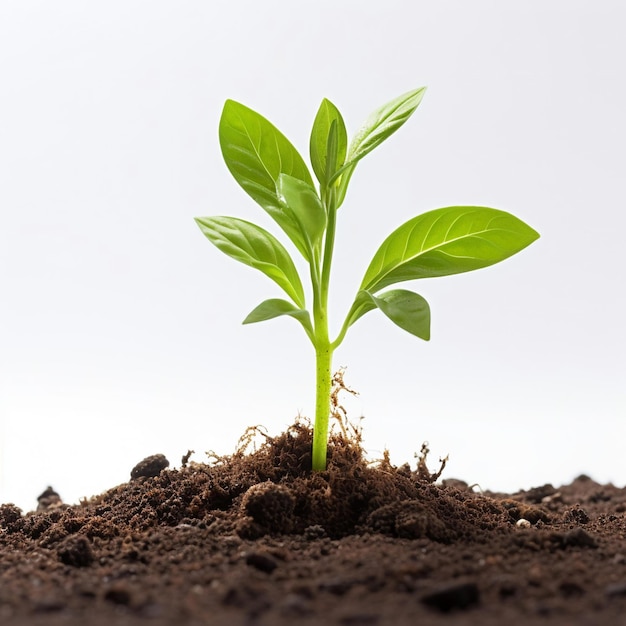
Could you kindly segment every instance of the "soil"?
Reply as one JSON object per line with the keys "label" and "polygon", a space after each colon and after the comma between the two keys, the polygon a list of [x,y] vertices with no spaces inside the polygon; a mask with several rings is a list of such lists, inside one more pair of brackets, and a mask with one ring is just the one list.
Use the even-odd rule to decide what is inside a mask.
{"label": "soil", "polygon": [[52,487],[40,496],[38,511],[25,514],[11,504],[0,505],[0,624],[15,626],[44,624],[156,626],[169,625],[399,625],[530,624],[567,625],[626,624],[626,490],[581,476],[571,484],[557,488],[547,485],[510,495],[480,492],[459,480],[434,481],[437,475],[428,471],[424,452],[416,468],[392,466],[386,457],[374,465],[365,461],[358,437],[335,433],[330,440],[328,471],[310,472],[311,431],[307,424],[297,423],[278,437],[263,436],[254,448],[253,429],[236,454],[197,464],[186,454],[179,469],[171,469],[162,454],[144,460],[132,469],[132,480],[74,506],[64,505]]}

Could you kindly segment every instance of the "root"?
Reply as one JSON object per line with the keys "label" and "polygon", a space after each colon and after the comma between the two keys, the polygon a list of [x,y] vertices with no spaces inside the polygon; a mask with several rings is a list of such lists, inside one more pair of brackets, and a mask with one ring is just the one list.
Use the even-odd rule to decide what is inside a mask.
{"label": "root", "polygon": [[258,440],[260,436],[265,439],[260,443],[266,443],[272,439],[267,433],[267,429],[261,425],[247,427],[238,442],[235,454],[241,456],[247,454],[256,452],[259,446]]}
{"label": "root", "polygon": [[219,455],[211,449],[205,452],[207,459],[207,465],[211,466],[215,466],[223,464],[227,461],[228,457],[225,455]]}
{"label": "root", "polygon": [[182,456],[181,461],[181,467],[185,468],[188,465],[190,458],[195,452],[194,450],[188,450],[187,453]]}
{"label": "root", "polygon": [[439,459],[440,466],[438,471],[431,473],[427,465],[427,458],[430,451],[428,446],[428,442],[424,442],[421,447],[420,453],[414,455],[418,460],[416,472],[418,479],[430,483],[436,482],[441,475],[445,467],[448,460],[448,456]]}
{"label": "root", "polygon": [[332,419],[336,421],[339,426],[342,435],[345,440],[353,440],[358,443],[362,440],[362,429],[360,422],[363,418],[359,420],[359,424],[354,424],[348,419],[345,407],[340,403],[339,396],[341,392],[346,392],[354,396],[358,396],[358,392],[350,388],[345,384],[344,379],[345,367],[340,367],[338,371],[333,375],[330,399],[330,415]]}

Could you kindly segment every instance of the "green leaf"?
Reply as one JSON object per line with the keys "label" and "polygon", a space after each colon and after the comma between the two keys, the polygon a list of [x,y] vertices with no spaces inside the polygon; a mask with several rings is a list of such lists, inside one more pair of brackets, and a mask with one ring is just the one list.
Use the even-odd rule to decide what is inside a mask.
{"label": "green leaf", "polygon": [[376,308],[380,309],[391,321],[411,334],[425,340],[430,340],[430,309],[427,301],[420,295],[407,290],[399,289],[382,293],[376,296],[365,290],[359,291],[347,318],[347,327],[352,325],[365,314]]}
{"label": "green leaf", "polygon": [[[340,112],[334,104],[325,98],[319,108],[314,121],[310,139],[310,153],[311,163],[316,176],[321,185],[325,186],[333,175],[344,163],[347,151],[347,134],[345,124]],[[331,140],[335,142],[335,148],[330,150]],[[335,129],[333,140],[331,136],[333,125]]]}
{"label": "green leaf", "polygon": [[356,167],[357,162],[352,162],[346,167],[342,168],[342,173],[337,179],[337,209],[341,206],[345,198],[350,180],[354,171]]}
{"label": "green leaf", "polygon": [[216,217],[195,218],[198,225],[203,233],[216,247],[229,256],[264,273],[275,282],[291,297],[298,307],[305,308],[305,299],[302,284],[294,263],[288,253],[279,241],[271,234],[255,224],[236,218],[231,217],[215,216]]}
{"label": "green leaf", "polygon": [[345,163],[337,169],[331,178],[330,183],[336,182],[338,188],[337,197],[337,207],[341,206],[345,198],[349,182],[353,174],[358,161],[379,145],[405,123],[420,103],[427,88],[423,87],[402,95],[381,107],[372,113],[353,139],[349,148]]}
{"label": "green leaf", "polygon": [[374,256],[365,274],[360,288],[374,293],[386,286],[402,281],[455,274],[486,267],[501,261],[520,251],[538,238],[539,234],[521,220],[506,212],[490,208],[469,206],[443,208],[428,212],[413,218],[401,226],[387,237]]}
{"label": "green leaf", "polygon": [[281,299],[267,299],[250,312],[243,322],[243,324],[249,324],[264,321],[285,315],[290,316],[298,320],[303,326],[308,335],[312,337],[313,331],[309,313],[304,309],[298,308],[288,301]]}
{"label": "green leaf", "polygon": [[350,145],[347,158],[347,163],[355,163],[365,156],[390,136],[408,120],[420,103],[427,88],[423,87],[399,96],[381,107],[371,114],[361,129],[357,132]]}
{"label": "green leaf", "polygon": [[312,186],[313,182],[309,171],[304,161],[298,152],[285,136],[265,118],[251,109],[233,100],[227,100],[224,106],[219,127],[219,136],[222,153],[228,169],[240,185],[260,206],[266,210],[292,240],[303,254],[303,242],[298,240],[297,227],[293,222],[292,217],[284,212],[278,199],[276,187],[280,173],[287,174]]}
{"label": "green leaf", "polygon": [[430,339],[430,309],[427,301],[420,295],[407,290],[399,289],[385,292],[376,296],[371,296],[378,308],[394,323],[409,333],[427,341]]}
{"label": "green leaf", "polygon": [[303,241],[307,249],[306,260],[311,260],[313,251],[320,246],[327,221],[327,214],[315,189],[307,183],[291,176],[282,173],[278,178],[277,189],[278,197],[285,211],[290,213],[298,228],[298,238]]}

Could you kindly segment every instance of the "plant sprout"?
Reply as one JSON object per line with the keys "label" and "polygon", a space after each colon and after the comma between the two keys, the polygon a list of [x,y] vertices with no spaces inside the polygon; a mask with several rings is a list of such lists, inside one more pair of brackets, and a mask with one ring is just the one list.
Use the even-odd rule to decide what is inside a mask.
{"label": "plant sprout", "polygon": [[326,469],[333,353],[343,341],[349,328],[366,313],[377,308],[394,323],[409,333],[425,340],[430,339],[430,311],[428,303],[421,295],[405,289],[382,290],[403,281],[462,273],[495,264],[520,251],[539,237],[538,233],[513,215],[497,209],[474,206],[455,206],[433,210],[414,217],[399,227],[386,238],[372,259],[337,335],[332,338],[329,331],[328,303],[337,214],[344,201],[350,180],[359,161],[378,146],[406,122],[421,102],[426,88],[419,88],[396,98],[375,111],[349,144],[343,118],[336,106],[326,99],[322,101],[314,121],[310,138],[310,161],[317,185],[302,157],[286,137],[264,117],[240,103],[228,99],[224,105],[219,127],[219,140],[226,165],[240,186],[272,217],[308,265],[312,306],[308,307],[302,280],[287,249],[267,230],[242,219],[222,216],[195,218],[204,235],[217,247],[231,257],[264,273],[282,289],[288,298],[267,299],[250,312],[242,323],[247,324],[288,315],[299,322],[314,347],[316,363],[316,403],[311,468],[320,471]]}

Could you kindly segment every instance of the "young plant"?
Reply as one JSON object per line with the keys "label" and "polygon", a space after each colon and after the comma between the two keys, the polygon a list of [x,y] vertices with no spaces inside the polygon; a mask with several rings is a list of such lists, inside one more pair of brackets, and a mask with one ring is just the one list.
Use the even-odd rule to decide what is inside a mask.
{"label": "young plant", "polygon": [[348,186],[358,162],[402,126],[416,110],[426,89],[420,88],[400,96],[375,111],[349,144],[343,118],[335,105],[324,98],[315,118],[310,138],[310,160],[318,185],[314,181],[302,157],[285,136],[265,118],[242,104],[228,99],[224,105],[219,128],[220,145],[227,167],[240,186],[271,216],[308,264],[312,303],[308,309],[302,281],[290,254],[272,234],[255,224],[233,217],[208,217],[195,219],[201,230],[214,245],[229,256],[266,274],[285,292],[287,299],[275,298],[265,300],[250,312],[243,323],[248,324],[286,315],[298,320],[314,347],[316,362],[316,404],[312,456],[313,470],[325,470],[326,464],[333,353],[343,341],[350,326],[369,311],[378,309],[394,323],[411,334],[425,340],[430,339],[430,312],[428,303],[421,295],[405,289],[381,290],[403,281],[461,273],[495,264],[520,251],[540,236],[533,229],[509,213],[491,208],[472,206],[455,206],[433,210],[414,217],[392,232],[384,241],[372,259],[337,335],[332,338],[329,332],[328,302],[337,213],[345,198]]}

